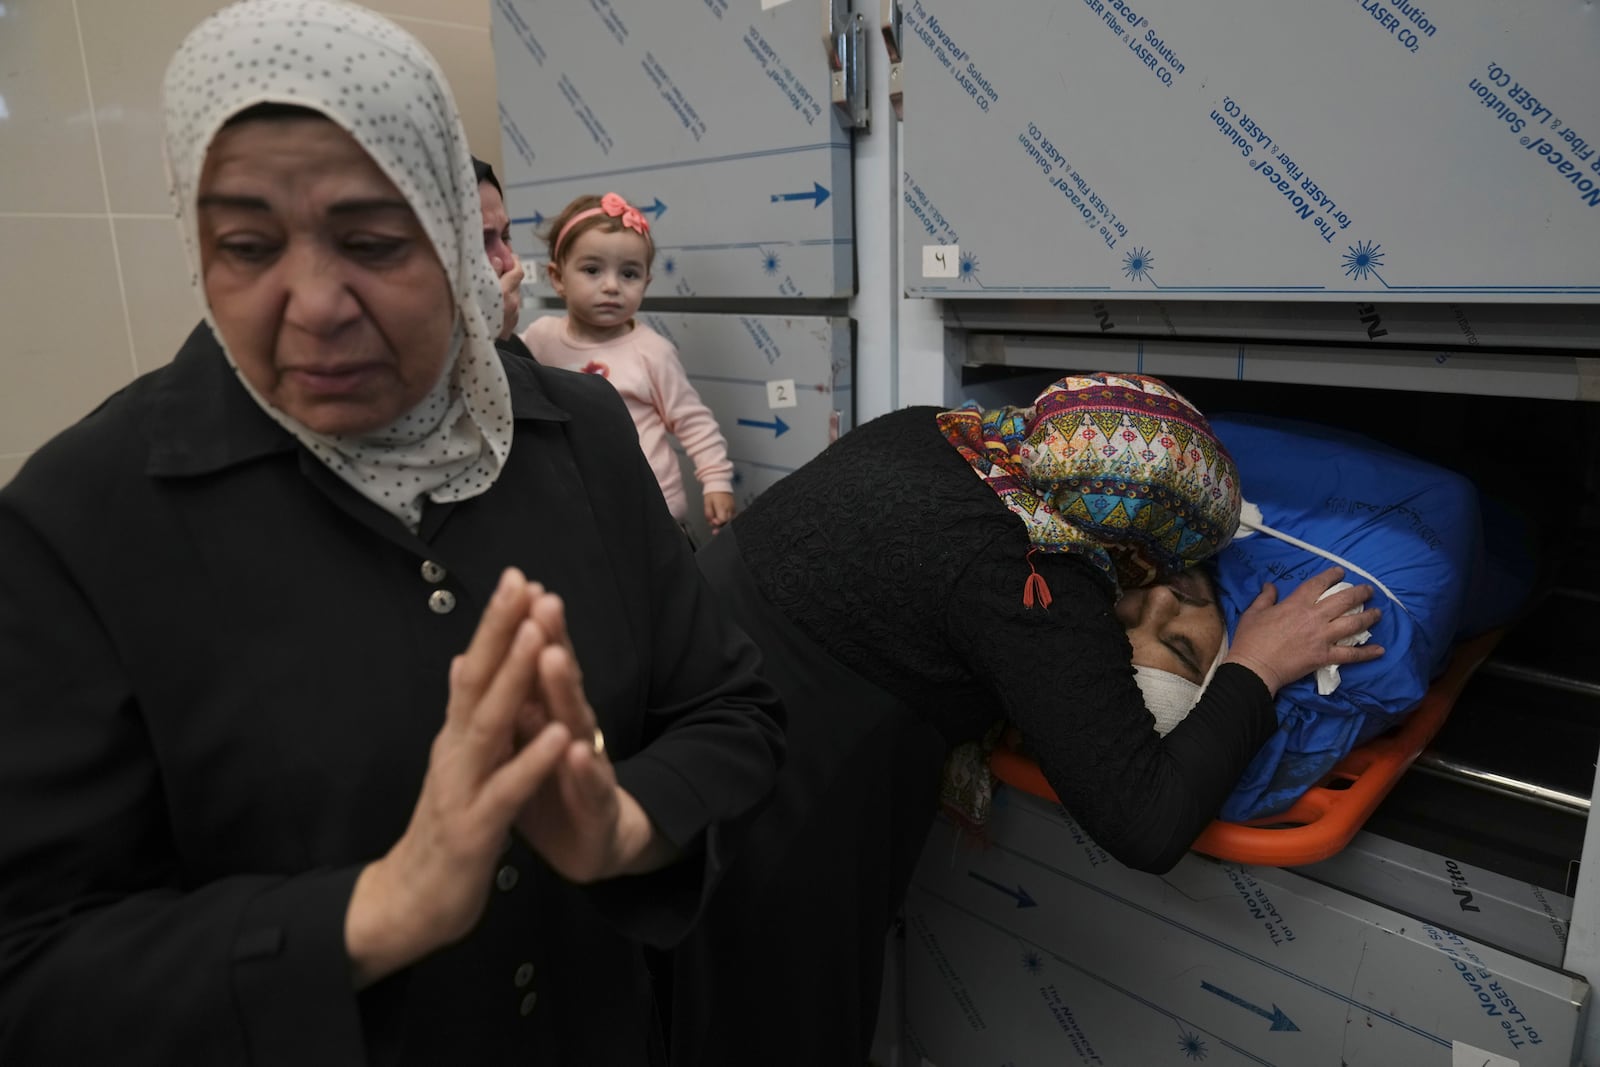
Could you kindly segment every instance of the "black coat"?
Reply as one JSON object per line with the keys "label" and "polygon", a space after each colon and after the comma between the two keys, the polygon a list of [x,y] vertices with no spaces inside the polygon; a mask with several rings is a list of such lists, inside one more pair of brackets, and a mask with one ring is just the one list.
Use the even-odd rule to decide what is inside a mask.
{"label": "black coat", "polygon": [[[788,755],[777,789],[708,912],[677,953],[674,1057],[694,1067],[803,1067],[864,1062],[874,1033],[885,941],[938,806],[941,770],[950,744],[977,740],[1000,719],[1019,727],[1063,803],[1099,846],[1127,865],[1162,873],[1180,860],[1277,723],[1270,694],[1259,678],[1240,664],[1222,665],[1188,719],[1165,737],[1158,736],[1133,678],[1130,643],[1114,612],[1115,588],[1106,575],[1066,553],[1035,553],[1027,529],[943,436],[932,408],[908,408],[879,417],[853,430],[756,499],[697,559],[713,591],[763,650],[766,675],[779,687],[789,712]],[[1048,608],[1027,606],[1021,593],[1032,572],[1044,578],[1054,598]],[[778,997],[748,976],[768,970],[786,976],[786,993]]]}
{"label": "black coat", "polygon": [[[624,405],[605,381],[506,359],[517,426],[508,465],[488,493],[456,504],[429,504],[416,535],[338,480],[253,403],[202,326],[170,366],[142,377],[36,453],[0,498],[0,1063],[236,1064],[407,1063],[646,1064],[654,1043],[649,984],[638,943],[670,944],[686,931],[727,858],[735,830],[770,790],[782,752],[781,709],[755,671],[754,646],[713,607],[644,460]],[[572,638],[620,781],[688,858],[664,871],[583,889],[564,882],[521,843],[510,843],[483,921],[470,937],[355,996],[343,944],[343,917],[357,871],[397,841],[411,813],[446,702],[448,660],[465,647],[502,569],[512,564],[565,596]]]}

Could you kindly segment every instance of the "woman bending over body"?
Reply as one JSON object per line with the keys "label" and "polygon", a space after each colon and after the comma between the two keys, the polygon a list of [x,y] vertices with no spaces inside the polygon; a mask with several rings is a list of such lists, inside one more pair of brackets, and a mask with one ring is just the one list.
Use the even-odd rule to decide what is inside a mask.
{"label": "woman bending over body", "polygon": [[[1374,622],[1375,609],[1340,618],[1371,592],[1360,586],[1315,602],[1341,575],[1330,570],[1280,600],[1268,585],[1241,621],[1221,663],[1223,620],[1199,563],[1227,542],[1237,525],[1240,498],[1233,463],[1198,411],[1154,378],[1101,375],[1061,380],[1025,408],[986,413],[913,407],[868,422],[763,494],[697,557],[708,581],[758,645],[789,712],[788,756],[777,793],[696,931],[677,955],[673,1060],[686,1066],[863,1064],[873,1032],[885,938],[938,805],[941,766],[953,745],[979,738],[1002,719],[1019,726],[1063,803],[1098,843],[1127,866],[1158,872],[1172,867],[1215,813],[1251,756],[1276,728],[1272,697],[1279,687],[1322,665],[1371,659],[1382,649],[1337,647],[1335,641]],[[1185,720],[1163,738],[1153,727],[1151,703],[1192,702],[1205,690]]]}

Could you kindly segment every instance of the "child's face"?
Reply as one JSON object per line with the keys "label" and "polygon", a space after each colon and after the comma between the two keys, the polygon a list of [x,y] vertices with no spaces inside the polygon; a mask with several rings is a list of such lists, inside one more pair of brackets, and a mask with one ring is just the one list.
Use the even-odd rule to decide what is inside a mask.
{"label": "child's face", "polygon": [[550,264],[549,275],[554,291],[567,302],[570,333],[582,340],[598,342],[614,339],[629,330],[650,279],[647,263],[649,248],[644,236],[627,229],[611,232],[593,227],[572,240],[560,264]]}

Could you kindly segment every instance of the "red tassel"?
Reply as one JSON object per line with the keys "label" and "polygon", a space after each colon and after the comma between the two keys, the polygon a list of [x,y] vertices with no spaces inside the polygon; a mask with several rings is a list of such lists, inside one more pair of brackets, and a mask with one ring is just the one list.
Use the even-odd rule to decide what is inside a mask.
{"label": "red tassel", "polygon": [[1045,579],[1037,573],[1031,561],[1032,554],[1038,550],[1037,545],[1029,548],[1027,555],[1027,560],[1031,573],[1025,582],[1023,597],[1024,607],[1033,607],[1036,597],[1041,608],[1048,609],[1053,598]]}

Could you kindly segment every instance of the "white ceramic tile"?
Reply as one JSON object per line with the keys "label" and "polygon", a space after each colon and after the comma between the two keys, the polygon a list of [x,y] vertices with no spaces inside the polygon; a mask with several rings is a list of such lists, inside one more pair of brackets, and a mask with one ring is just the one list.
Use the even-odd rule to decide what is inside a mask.
{"label": "white ceramic tile", "polygon": [[[171,209],[162,160],[161,84],[168,64],[187,33],[212,12],[226,5],[224,0],[169,0],[134,2],[127,0],[76,0],[81,20],[83,39],[113,213],[168,214]],[[46,0],[67,7],[72,0]]]}
{"label": "white ceramic tile", "polygon": [[105,199],[72,0],[8,0],[0,17],[0,212],[104,213]]}
{"label": "white ceramic tile", "polygon": [[[83,36],[114,214],[165,214],[171,209],[161,157],[160,88],[166,65],[187,32],[207,15],[225,5],[223,0],[163,0],[158,6],[122,0],[77,0],[83,21]],[[492,51],[489,44],[487,0],[418,0],[379,7],[414,35],[435,55],[450,82],[472,143],[485,145],[492,163],[499,158],[499,130]]]}
{"label": "white ceramic tile", "polygon": [[133,365],[112,249],[111,225],[108,219],[0,218],[0,323],[4,323],[5,343],[0,348],[0,456],[29,452],[84,414],[133,377]]}
{"label": "white ceramic tile", "polygon": [[487,29],[490,24],[490,0],[371,0],[368,6],[390,17],[407,17]]}
{"label": "white ceramic tile", "polygon": [[441,25],[408,18],[396,18],[397,22],[414,35],[433,55],[449,81],[469,142],[476,154],[498,167],[500,160],[500,130],[494,59],[488,30]]}
{"label": "white ceramic tile", "polygon": [[190,269],[177,222],[171,219],[114,218],[117,249],[127,296],[134,354],[139,374],[169,363],[186,337],[202,317],[200,305],[190,280]]}
{"label": "white ceramic tile", "polygon": [[0,455],[0,487],[5,486],[15,475],[29,456],[28,453],[9,455]]}

